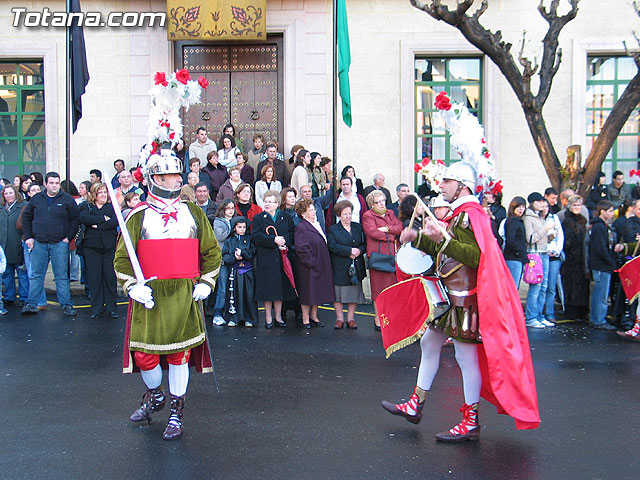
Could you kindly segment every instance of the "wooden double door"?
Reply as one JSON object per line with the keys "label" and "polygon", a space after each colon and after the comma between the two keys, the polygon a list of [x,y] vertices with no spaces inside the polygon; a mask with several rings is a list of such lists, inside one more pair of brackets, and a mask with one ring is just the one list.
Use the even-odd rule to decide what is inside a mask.
{"label": "wooden double door", "polygon": [[278,36],[270,37],[265,43],[219,44],[214,43],[198,44],[187,42],[176,42],[176,64],[188,70],[193,78],[204,76],[210,84],[201,97],[202,103],[194,105],[187,111],[183,113],[184,133],[184,141],[187,146],[196,139],[196,131],[198,127],[205,127],[210,138],[217,142],[225,125],[231,123],[236,128],[236,135],[242,140],[245,151],[252,148],[254,134],[261,133],[265,139],[265,143],[272,139],[277,140],[281,152],[283,135],[282,108],[282,37]]}

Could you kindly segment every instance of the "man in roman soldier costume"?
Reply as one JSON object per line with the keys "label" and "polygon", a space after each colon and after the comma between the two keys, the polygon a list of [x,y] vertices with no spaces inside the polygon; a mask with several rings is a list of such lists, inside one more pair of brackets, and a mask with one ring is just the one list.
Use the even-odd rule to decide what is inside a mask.
{"label": "man in roman soldier costume", "polygon": [[486,148],[481,127],[463,105],[448,104],[448,99],[441,94],[436,102],[452,135],[452,143],[462,154],[462,160],[449,166],[433,183],[438,184],[445,201],[451,204],[452,213],[441,222],[429,217],[421,231],[406,227],[401,236],[401,242],[411,241],[413,246],[435,257],[438,276],[447,288],[451,306],[449,313],[435,320],[430,316],[410,332],[418,332],[398,343],[402,345],[419,338],[422,352],[416,387],[408,402],[397,404],[381,402],[384,409],[415,424],[422,420],[424,403],[438,369],[441,349],[448,336],[453,338],[456,360],[462,372],[464,399],[462,422],[435,436],[441,442],[458,442],[479,439],[481,427],[477,417],[480,396],[497,406],[499,412],[514,417],[517,428],[537,428],[540,422],[532,363],[521,303],[491,228],[489,219],[474,193],[482,191],[496,191],[500,185],[491,179],[493,166]]}
{"label": "man in roman soldier costume", "polygon": [[[179,71],[168,79],[156,74],[156,94],[151,119],[150,145],[142,149],[137,176],[139,181],[145,178],[149,189],[147,200],[131,211],[122,229],[114,260],[116,275],[130,299],[127,317],[123,363],[123,372],[128,373],[139,370],[147,388],[140,407],[129,418],[134,422],[151,421],[151,415],[165,407],[166,396],[162,388],[163,368],[168,369],[168,382],[170,397],[170,415],[163,437],[166,441],[182,437],[183,409],[191,365],[203,373],[212,372],[212,364],[207,341],[202,304],[214,288],[221,261],[221,252],[210,223],[201,208],[191,202],[180,202],[183,164],[170,148],[159,150],[159,142],[176,143],[183,130],[176,110],[199,100],[200,87],[190,80],[186,71]],[[190,98],[187,103],[172,100],[172,95],[180,99]]]}

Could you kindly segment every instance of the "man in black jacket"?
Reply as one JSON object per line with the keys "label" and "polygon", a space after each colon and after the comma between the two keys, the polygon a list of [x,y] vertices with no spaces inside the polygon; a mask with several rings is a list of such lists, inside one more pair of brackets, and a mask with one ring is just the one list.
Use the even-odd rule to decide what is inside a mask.
{"label": "man in black jacket", "polygon": [[602,200],[597,205],[595,212],[595,217],[591,222],[591,226],[589,242],[589,265],[595,284],[591,295],[590,310],[590,325],[594,328],[609,330],[615,330],[615,327],[606,322],[606,318],[608,306],[609,289],[611,280],[611,274],[617,267],[613,251],[616,242],[615,233],[608,225],[613,220],[614,212],[614,204],[607,200]]}
{"label": "man in black jacket", "polygon": [[26,314],[38,313],[38,309],[36,305],[44,289],[44,279],[50,260],[55,278],[57,296],[64,315],[75,316],[76,313],[71,302],[68,271],[69,255],[69,244],[75,237],[78,227],[78,208],[74,199],[68,194],[60,191],[60,175],[55,172],[48,172],[45,177],[45,191],[35,195],[30,201],[23,213],[22,222],[24,239],[27,246],[31,251],[32,275],[30,279],[29,297],[21,313]]}
{"label": "man in black jacket", "polygon": [[640,234],[640,200],[635,200],[630,207],[633,211],[634,215],[628,218],[626,222],[624,223],[623,232],[617,232],[622,234],[622,239],[619,239],[620,242],[633,243],[637,241],[637,235]]}
{"label": "man in black jacket", "polygon": [[374,175],[373,180],[373,184],[365,188],[363,194],[362,194],[366,201],[368,194],[375,190],[380,190],[385,195],[387,208],[392,204],[391,195],[388,189],[384,188],[385,181],[385,177],[380,173]]}

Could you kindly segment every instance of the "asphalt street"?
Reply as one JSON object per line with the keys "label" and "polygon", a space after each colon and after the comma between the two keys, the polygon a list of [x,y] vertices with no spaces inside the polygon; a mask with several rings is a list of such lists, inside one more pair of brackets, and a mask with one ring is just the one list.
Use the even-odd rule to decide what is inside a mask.
{"label": "asphalt street", "polygon": [[4,440],[0,449],[0,477],[4,479],[118,479],[122,478],[267,479],[636,479],[638,474],[640,429],[640,344],[623,342],[613,332],[593,330],[578,323],[565,323],[552,329],[529,331],[538,389],[542,425],[537,430],[517,431],[511,419],[497,414],[494,407],[482,400],[480,414],[483,432],[479,443],[441,444],[433,435],[458,423],[463,400],[460,376],[451,347],[444,347],[439,374],[428,397],[423,421],[417,426],[383,411],[380,400],[400,401],[409,397],[416,377],[419,348],[416,344],[385,359],[379,334],[372,329],[371,306],[359,308],[358,330],[333,330],[333,310],[320,310],[326,328],[300,329],[290,317],[288,329],[207,327],[215,358],[216,376],[192,373],[185,408],[185,435],[180,441],[166,442],[161,439],[169,409],[156,414],[151,425],[132,424],[128,419],[145,390],[139,375],[121,375],[121,363],[125,306],[119,307],[120,319],[90,319],[89,308],[78,308],[78,317],[62,317],[59,306],[50,305],[48,310],[33,316],[20,316],[18,306],[8,306],[9,314],[0,318],[0,394]]}

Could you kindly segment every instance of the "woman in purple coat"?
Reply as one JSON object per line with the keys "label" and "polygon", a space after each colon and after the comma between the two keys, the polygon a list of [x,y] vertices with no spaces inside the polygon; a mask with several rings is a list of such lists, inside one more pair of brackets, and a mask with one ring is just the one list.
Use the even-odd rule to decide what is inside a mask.
{"label": "woman in purple coat", "polygon": [[324,326],[318,319],[318,305],[335,301],[335,294],[333,286],[332,271],[326,236],[317,220],[314,204],[312,199],[298,201],[295,210],[301,220],[295,229],[294,239],[297,262],[297,286],[302,312],[303,328],[318,327]]}

